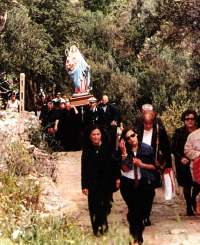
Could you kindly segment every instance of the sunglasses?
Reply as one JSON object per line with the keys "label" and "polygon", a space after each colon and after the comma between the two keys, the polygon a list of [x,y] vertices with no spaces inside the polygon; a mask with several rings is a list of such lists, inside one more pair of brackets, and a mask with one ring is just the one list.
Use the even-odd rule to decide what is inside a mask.
{"label": "sunglasses", "polygon": [[134,138],[137,134],[134,133],[124,139],[127,141],[131,139],[129,138]]}
{"label": "sunglasses", "polygon": [[191,120],[195,120],[195,118],[191,117],[187,117],[189,118],[185,118],[185,121]]}

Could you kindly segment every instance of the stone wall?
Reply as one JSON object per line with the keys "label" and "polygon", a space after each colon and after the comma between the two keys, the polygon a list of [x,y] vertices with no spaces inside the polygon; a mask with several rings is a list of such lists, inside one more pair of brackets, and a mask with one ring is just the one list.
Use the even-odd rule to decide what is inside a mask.
{"label": "stone wall", "polygon": [[21,116],[19,113],[4,111],[0,111],[0,143],[1,141],[0,148],[1,157],[0,161],[1,165],[5,167],[5,161],[8,156],[8,153],[6,149],[10,144],[14,143],[23,144],[33,159],[35,171],[39,176],[46,176],[50,177],[54,180],[56,180],[55,172],[56,168],[55,160],[53,156],[44,150],[40,149],[36,147],[30,143],[30,138],[33,133],[38,132],[40,133],[40,123],[38,119],[33,112],[24,112]]}
{"label": "stone wall", "polygon": [[[27,178],[32,178],[36,181],[39,181],[41,188],[41,196],[40,201],[46,212],[59,209],[62,205],[62,201],[59,198],[59,194],[56,189],[57,168],[55,154],[51,154],[43,149],[38,148],[30,143],[30,136],[31,134],[40,130],[40,123],[38,119],[33,112],[24,112],[21,116],[19,113],[4,111],[0,111],[0,157],[0,171],[8,171],[8,166],[7,162],[12,158],[8,155],[13,153],[9,151],[9,146],[13,144],[17,147],[13,150],[17,149],[19,145],[25,146],[27,156],[31,159],[32,165],[28,172],[24,171],[25,179],[27,173]],[[12,160],[13,162],[15,158],[17,163],[23,164],[24,158],[21,162],[17,157],[21,158],[20,152],[14,152]]]}

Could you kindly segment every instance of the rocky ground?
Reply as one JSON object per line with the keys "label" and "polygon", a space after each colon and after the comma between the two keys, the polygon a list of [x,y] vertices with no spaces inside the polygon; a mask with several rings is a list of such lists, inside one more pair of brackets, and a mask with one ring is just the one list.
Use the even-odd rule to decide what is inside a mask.
{"label": "rocky ground", "polygon": [[[196,215],[195,217],[189,217],[185,215],[184,202],[180,193],[173,201],[164,201],[162,191],[160,188],[156,194],[155,202],[154,202],[151,220],[152,220],[152,226],[146,228],[144,233],[145,245],[195,245],[200,244],[200,216]],[[57,188],[63,200],[62,211],[67,214],[75,218],[78,226],[87,231],[91,231],[87,207],[87,198],[81,194],[80,179],[80,160],[81,152],[71,152],[67,153],[58,153],[58,169]],[[109,220],[110,228],[117,224],[118,229],[121,230],[128,235],[128,227],[126,217],[127,210],[119,191],[114,194],[114,201],[112,211]],[[99,244],[103,244],[102,240]]]}

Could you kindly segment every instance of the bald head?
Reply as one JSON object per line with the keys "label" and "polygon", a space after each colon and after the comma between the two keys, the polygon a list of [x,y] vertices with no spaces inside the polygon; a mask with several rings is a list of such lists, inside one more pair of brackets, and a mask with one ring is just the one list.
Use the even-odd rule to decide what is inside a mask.
{"label": "bald head", "polygon": [[109,99],[107,95],[103,95],[102,98],[102,104],[106,105],[109,101]]}
{"label": "bald head", "polygon": [[149,111],[153,111],[153,106],[150,104],[143,104],[142,107],[142,112]]}
{"label": "bald head", "polygon": [[145,130],[149,130],[152,129],[154,120],[156,115],[154,111],[145,111],[143,115],[143,119],[144,127]]}

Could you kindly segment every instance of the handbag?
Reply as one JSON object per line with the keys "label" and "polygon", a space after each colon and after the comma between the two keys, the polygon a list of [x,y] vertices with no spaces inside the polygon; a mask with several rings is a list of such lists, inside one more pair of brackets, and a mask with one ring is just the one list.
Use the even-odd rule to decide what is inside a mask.
{"label": "handbag", "polygon": [[164,173],[163,176],[163,186],[164,196],[165,200],[173,200],[171,199],[175,197],[175,180],[173,170],[171,168],[167,168]]}
{"label": "handbag", "polygon": [[[151,170],[143,168],[140,169],[141,173],[142,181],[146,184],[150,185],[155,188],[161,187],[162,185],[162,183],[160,173],[157,168],[155,170]],[[144,147],[141,148],[143,149],[141,153],[140,158],[143,162],[153,164],[155,167],[155,163],[153,163],[155,159],[153,147],[145,144],[145,143],[140,144]]]}
{"label": "handbag", "polygon": [[158,188],[162,186],[162,182],[160,174],[157,170],[152,170],[152,171],[144,169],[141,169],[142,176],[142,180],[143,179],[145,183],[149,184],[155,188]]}
{"label": "handbag", "polygon": [[199,185],[200,183],[200,157],[197,157],[197,158],[193,160],[192,169],[192,173],[194,182],[198,183]]}

